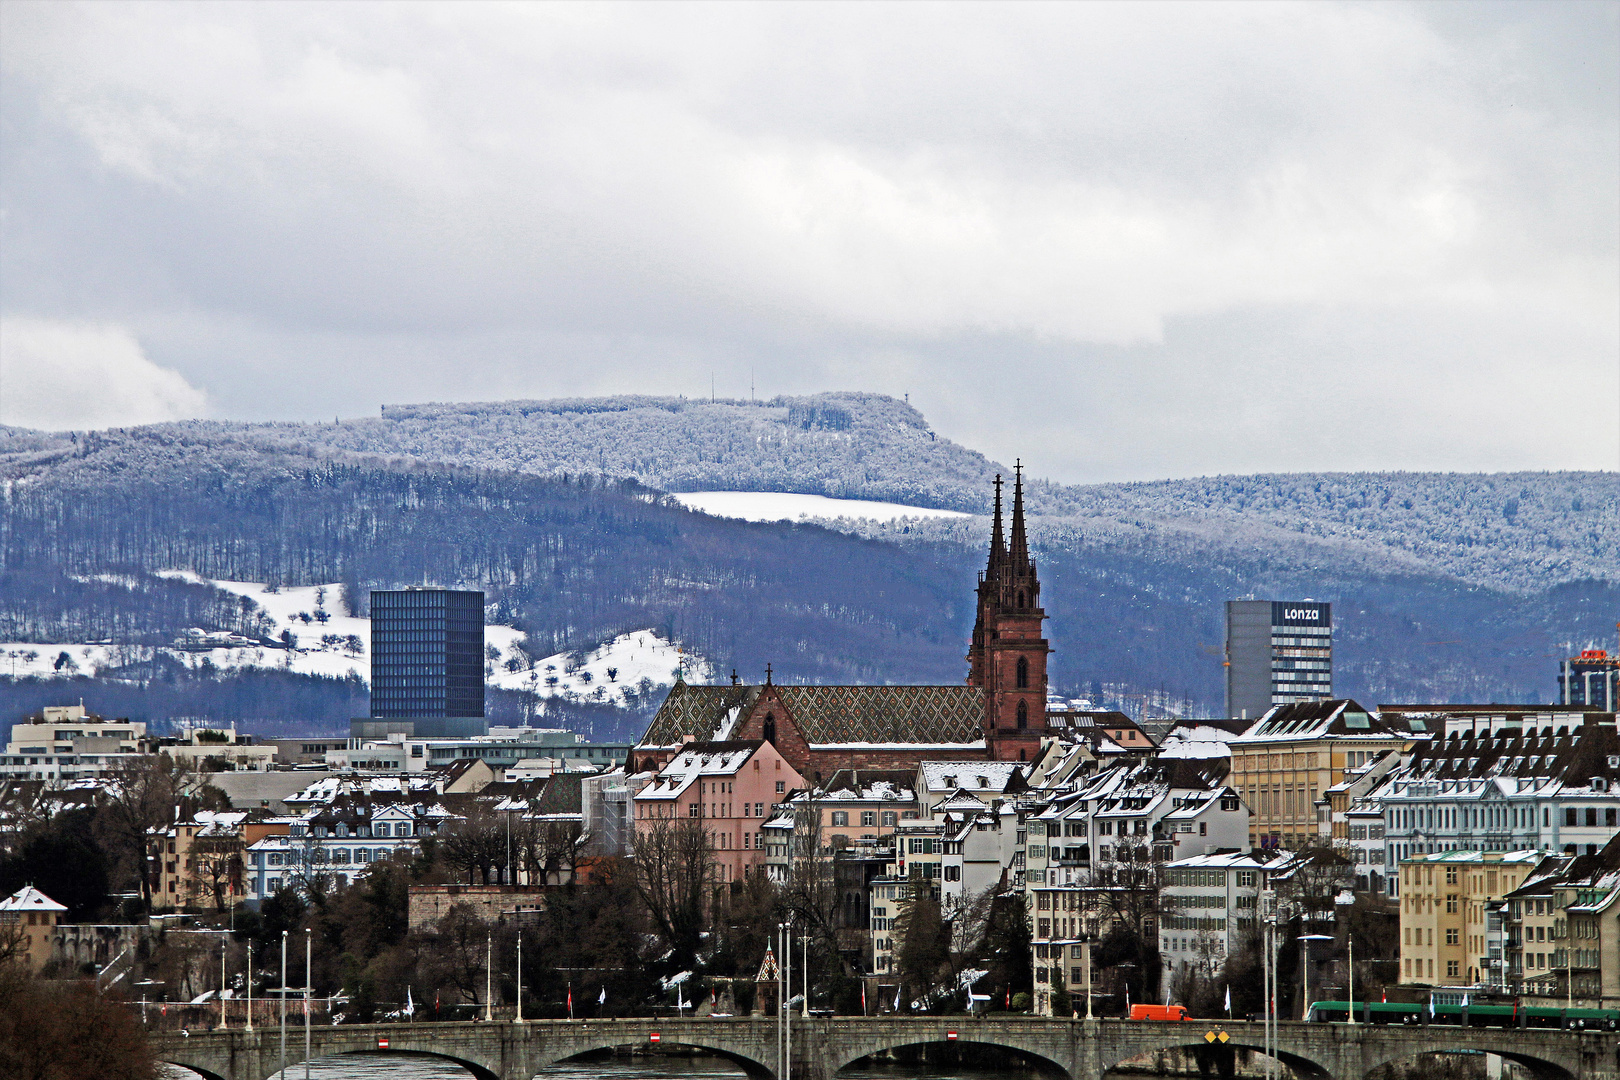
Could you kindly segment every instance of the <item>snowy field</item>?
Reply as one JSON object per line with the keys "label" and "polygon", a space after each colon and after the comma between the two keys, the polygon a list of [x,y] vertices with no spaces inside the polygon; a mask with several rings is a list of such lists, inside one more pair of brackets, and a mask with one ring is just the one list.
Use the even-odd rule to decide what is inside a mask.
{"label": "snowy field", "polygon": [[[338,585],[287,587],[271,593],[263,583],[212,580],[177,570],[165,576],[213,586],[252,601],[274,624],[274,633],[291,632],[294,648],[270,647],[232,635],[208,634],[194,628],[179,634],[186,646],[157,650],[192,669],[210,665],[221,670],[268,666],[310,675],[369,678],[371,621],[344,615]],[[712,675],[711,666],[700,658],[682,655],[676,646],[647,629],[628,632],[585,654],[561,653],[533,661],[518,647],[524,635],[510,626],[486,625],[486,683],[494,687],[528,691],[545,698],[623,704],[625,689],[637,693],[673,685],[677,668],[683,665],[688,681],[706,682]],[[88,675],[148,657],[150,648],[112,645],[11,642],[0,644],[0,674],[16,678]]]}
{"label": "snowy field", "polygon": [[891,521],[907,518],[963,518],[972,516],[962,512],[916,507],[886,502],[833,498],[816,495],[763,492],[709,492],[676,493],[672,496],[686,507],[714,516],[761,522],[769,521],[832,520],[843,518]]}

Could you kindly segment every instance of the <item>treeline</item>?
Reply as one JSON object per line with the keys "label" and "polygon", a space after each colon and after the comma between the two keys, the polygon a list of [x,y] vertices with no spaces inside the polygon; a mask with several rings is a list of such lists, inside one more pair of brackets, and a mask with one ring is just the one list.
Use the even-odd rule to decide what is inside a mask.
{"label": "treeline", "polygon": [[251,600],[205,584],[160,578],[139,569],[125,574],[73,575],[54,565],[25,565],[0,569],[0,641],[49,642],[110,642],[124,644],[164,645],[173,643],[178,632],[192,628],[233,632],[258,641],[271,641],[275,626]]}

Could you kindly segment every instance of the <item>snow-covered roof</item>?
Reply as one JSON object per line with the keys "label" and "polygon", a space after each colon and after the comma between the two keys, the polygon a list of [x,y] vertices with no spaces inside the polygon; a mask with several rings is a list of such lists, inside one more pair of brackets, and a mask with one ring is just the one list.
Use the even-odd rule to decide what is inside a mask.
{"label": "snow-covered roof", "polygon": [[1231,749],[1229,743],[1224,741],[1204,740],[1189,740],[1171,739],[1160,745],[1159,758],[1205,759],[1216,758],[1231,758]]}
{"label": "snow-covered roof", "polygon": [[16,911],[45,912],[64,912],[68,909],[30,885],[22,888],[0,903],[0,911],[9,912]]}
{"label": "snow-covered roof", "polygon": [[1394,738],[1410,738],[1410,731],[1397,731],[1384,722],[1377,713],[1368,711],[1351,699],[1334,699],[1297,702],[1273,707],[1240,736],[1232,740],[1239,743],[1284,742],[1330,737],[1348,740],[1367,739],[1384,741]]}
{"label": "snow-covered roof", "polygon": [[1285,849],[1252,849],[1244,852],[1218,852],[1191,856],[1166,863],[1164,869],[1225,869],[1229,868],[1250,869],[1260,866],[1282,865],[1292,858],[1292,853]]}
{"label": "snow-covered roof", "polygon": [[1023,763],[991,761],[925,761],[920,764],[920,772],[925,790],[932,792],[948,792],[958,789],[1004,793],[1025,767]]}
{"label": "snow-covered roof", "polygon": [[735,776],[764,744],[758,740],[735,741],[690,743],[664,765],[655,779],[634,796],[637,800],[652,801],[679,799],[698,779]]}

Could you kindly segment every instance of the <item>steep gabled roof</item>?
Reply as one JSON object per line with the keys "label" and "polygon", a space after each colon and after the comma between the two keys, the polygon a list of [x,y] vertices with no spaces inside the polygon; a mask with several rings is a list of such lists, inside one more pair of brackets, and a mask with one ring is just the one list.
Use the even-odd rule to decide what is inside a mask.
{"label": "steep gabled roof", "polygon": [[666,747],[680,744],[686,735],[698,741],[713,739],[735,709],[745,713],[758,698],[762,687],[736,685],[700,686],[689,684],[682,680],[674,685],[657,711],[639,745]]}
{"label": "steep gabled roof", "polygon": [[781,686],[774,688],[799,731],[810,745],[919,745],[944,746],[982,741],[985,716],[985,690],[964,685],[934,686]]}
{"label": "steep gabled roof", "polygon": [[[778,685],[770,687],[802,737],[812,746],[982,746],[986,691],[965,685],[909,686],[802,686]],[[693,686],[682,682],[673,687],[651,722],[639,746],[673,748],[686,736],[703,742],[730,734],[735,721],[752,713],[766,687],[757,686]]]}

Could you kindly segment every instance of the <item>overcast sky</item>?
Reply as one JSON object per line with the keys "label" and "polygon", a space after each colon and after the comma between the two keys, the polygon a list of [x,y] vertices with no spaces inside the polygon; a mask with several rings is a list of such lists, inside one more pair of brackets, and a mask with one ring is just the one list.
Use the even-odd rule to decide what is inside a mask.
{"label": "overcast sky", "polygon": [[1620,464],[1620,3],[738,5],[31,3],[0,4],[0,422],[59,429],[176,418],[301,419],[374,414],[381,403],[649,392],[740,397],[851,388],[909,395],[945,435],[1058,480],[1085,481],[1263,470],[1609,468]]}

